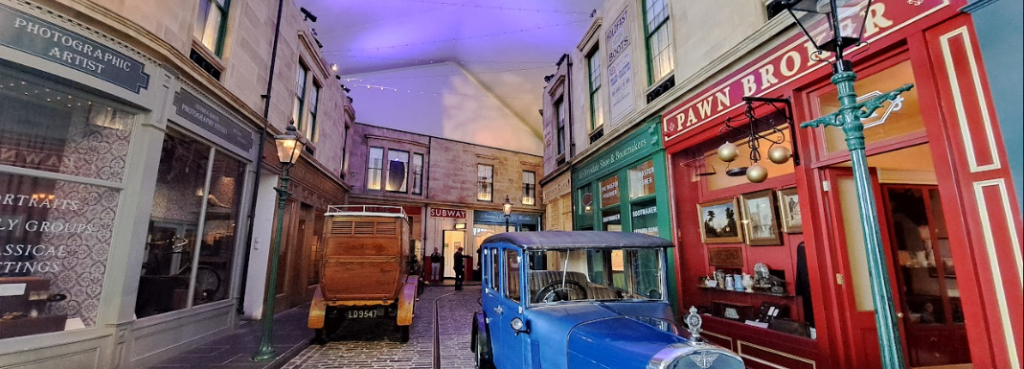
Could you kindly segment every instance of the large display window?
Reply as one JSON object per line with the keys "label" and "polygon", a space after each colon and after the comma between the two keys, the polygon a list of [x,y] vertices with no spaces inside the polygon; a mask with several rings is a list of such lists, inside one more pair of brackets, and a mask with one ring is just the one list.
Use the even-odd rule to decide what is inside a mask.
{"label": "large display window", "polygon": [[228,154],[174,129],[170,129],[163,143],[146,247],[135,312],[140,318],[223,300],[230,297],[230,284],[245,165]]}
{"label": "large display window", "polygon": [[96,322],[120,197],[120,183],[124,176],[132,131],[136,123],[135,113],[76,90],[0,69],[0,339],[92,327]]}

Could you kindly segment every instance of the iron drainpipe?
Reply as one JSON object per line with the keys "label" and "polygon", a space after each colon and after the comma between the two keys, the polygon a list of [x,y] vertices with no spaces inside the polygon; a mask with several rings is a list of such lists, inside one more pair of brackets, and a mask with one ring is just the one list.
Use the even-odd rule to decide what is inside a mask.
{"label": "iron drainpipe", "polygon": [[[426,164],[427,168],[425,168],[425,175],[424,194],[427,200],[429,200],[429,180],[430,172],[429,168],[432,161],[432,137],[428,135],[428,147]],[[426,218],[430,212],[425,208],[430,205],[426,201],[422,210],[424,214],[421,218],[422,225],[421,229],[423,240],[422,239],[424,261],[426,261],[426,256],[428,236],[429,232],[427,230],[428,223]]]}
{"label": "iron drainpipe", "polygon": [[[566,53],[567,63],[566,83],[567,97],[567,103],[569,106],[567,110],[569,123],[569,136],[570,142],[568,163],[569,161],[569,169],[568,171],[571,178],[574,163],[572,159],[575,155],[575,148],[576,146],[573,131],[574,121],[573,123],[572,86],[572,69],[573,63],[570,55]],[[571,212],[571,228],[575,231],[576,211],[574,207]],[[570,201],[572,201],[574,194],[574,184],[570,186]]]}
{"label": "iron drainpipe", "polygon": [[246,272],[241,275],[241,292],[238,303],[236,307],[236,311],[239,315],[244,314],[245,291],[247,284],[247,273],[251,255],[255,213],[260,184],[260,180],[263,164],[263,157],[265,145],[265,139],[267,134],[269,122],[269,113],[276,63],[284,0],[279,0],[274,37],[272,47],[272,51],[266,92],[263,96],[264,100],[264,108],[263,115],[265,123],[260,135],[257,164],[254,176],[254,180],[251,203],[248,216],[249,220],[247,228],[246,241],[247,248],[245,253],[244,262]]}

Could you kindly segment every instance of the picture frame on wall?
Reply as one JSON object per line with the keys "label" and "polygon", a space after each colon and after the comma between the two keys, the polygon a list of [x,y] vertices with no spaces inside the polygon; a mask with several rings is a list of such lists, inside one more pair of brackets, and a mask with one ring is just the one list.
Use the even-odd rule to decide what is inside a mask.
{"label": "picture frame on wall", "polygon": [[799,199],[796,188],[791,188],[778,191],[777,195],[781,227],[782,232],[790,234],[794,234],[803,233],[802,224],[802,219]]}
{"label": "picture frame on wall", "polygon": [[775,209],[774,192],[769,190],[746,194],[740,196],[740,204],[741,206],[744,226],[743,228],[747,244],[753,246],[763,246],[782,245],[781,236]]}
{"label": "picture frame on wall", "polygon": [[701,222],[701,230],[702,242],[706,244],[719,244],[742,243],[744,238],[740,229],[738,217],[739,206],[736,198],[730,198],[697,204],[698,218]]}

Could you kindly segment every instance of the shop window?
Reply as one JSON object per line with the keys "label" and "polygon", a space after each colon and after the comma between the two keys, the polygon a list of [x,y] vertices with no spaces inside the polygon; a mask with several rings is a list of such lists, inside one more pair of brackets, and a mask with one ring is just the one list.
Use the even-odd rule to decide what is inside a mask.
{"label": "shop window", "polygon": [[[920,112],[918,88],[903,93],[894,101],[885,102],[873,116],[863,119],[865,142],[868,145],[894,138],[924,133],[924,119]],[[857,81],[856,90],[860,95],[857,101],[864,101],[901,86],[905,83],[915,83],[912,64],[908,60]],[[838,127],[821,128],[824,154],[844,155],[848,152],[844,132]],[[817,99],[819,116],[839,111],[838,92],[832,91],[821,95]]]}
{"label": "shop window", "polygon": [[214,53],[218,56],[222,55],[227,16],[230,0],[199,0],[199,4],[193,31],[194,38],[200,42],[204,47]]}
{"label": "shop window", "polygon": [[412,195],[422,195],[423,189],[423,172],[424,158],[423,154],[414,154],[413,156],[412,169]]}
{"label": "shop window", "polygon": [[658,225],[658,209],[655,199],[650,199],[631,204],[631,213],[630,211],[632,232],[637,233],[641,233],[654,236],[660,236]]}
{"label": "shop window", "polygon": [[[114,187],[124,179],[129,144],[136,121],[136,115],[71,89],[12,73],[4,69],[0,75],[0,339],[69,330],[96,326],[113,234],[113,227],[119,207],[120,191]],[[18,168],[28,172],[15,174],[4,168]],[[112,185],[83,184],[87,181]]]}
{"label": "shop window", "polygon": [[668,0],[644,0],[645,25],[648,66],[648,79],[651,84],[668,76],[674,69],[674,59],[672,43],[671,26],[669,18]]}
{"label": "shop window", "polygon": [[235,254],[236,234],[245,175],[245,164],[229,156],[223,152],[217,150],[211,167],[210,180],[206,196],[205,213],[202,231],[203,235],[199,243],[198,262],[196,269],[193,306],[228,299],[230,294],[233,258]]}
{"label": "shop window", "polygon": [[303,119],[304,115],[303,111],[306,97],[306,85],[309,72],[308,68],[302,63],[300,62],[296,72],[296,88],[294,92],[292,115],[292,122],[298,131],[308,138],[308,136],[306,136],[307,128]]}
{"label": "shop window", "polygon": [[604,208],[620,204],[619,179],[617,175],[616,175],[600,181],[601,207]]}
{"label": "shop window", "polygon": [[118,183],[122,182],[125,172],[129,143],[136,121],[136,115],[111,105],[99,102],[79,93],[60,89],[56,86],[39,84],[5,73],[0,80],[0,165],[4,165]]}
{"label": "shop window", "polygon": [[600,59],[599,49],[595,47],[588,57],[589,94],[590,100],[590,111],[591,115],[590,130],[592,132],[603,126],[605,120],[604,109],[604,100],[600,91],[602,84],[601,64]]}
{"label": "shop window", "polygon": [[586,186],[577,191],[578,200],[577,203],[579,204],[577,210],[580,216],[579,218],[582,223],[581,225],[589,225],[592,221],[595,206],[593,192],[591,186]]}
{"label": "shop window", "polygon": [[386,190],[390,192],[399,192],[404,193],[408,192],[409,152],[397,150],[388,150],[388,165],[386,186]]}
{"label": "shop window", "polygon": [[655,195],[654,170],[653,160],[648,160],[642,164],[628,170],[629,186],[629,196],[630,200]]}
{"label": "shop window", "polygon": [[367,172],[367,189],[372,190],[381,190],[381,183],[383,164],[384,149],[377,147],[371,147],[369,151],[368,167]]}
{"label": "shop window", "polygon": [[490,165],[478,164],[478,173],[477,177],[478,181],[478,194],[477,199],[480,201],[493,201],[493,166]]}
{"label": "shop window", "polygon": [[522,205],[536,205],[536,177],[534,172],[530,171],[523,171],[523,186]]}

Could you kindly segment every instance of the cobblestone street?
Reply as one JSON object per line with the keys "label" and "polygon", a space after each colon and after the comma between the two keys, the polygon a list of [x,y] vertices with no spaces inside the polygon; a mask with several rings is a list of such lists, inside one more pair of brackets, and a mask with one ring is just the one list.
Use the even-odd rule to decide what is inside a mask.
{"label": "cobblestone street", "polygon": [[434,347],[435,302],[438,308],[439,320],[438,332],[440,339],[441,363],[440,368],[459,369],[474,367],[473,355],[470,349],[470,339],[472,316],[479,308],[480,286],[466,286],[464,290],[456,292],[450,287],[428,287],[417,302],[409,343],[389,342],[382,337],[354,338],[343,337],[322,346],[312,345],[286,365],[283,369],[317,369],[326,368],[349,369],[374,368],[433,369]]}

